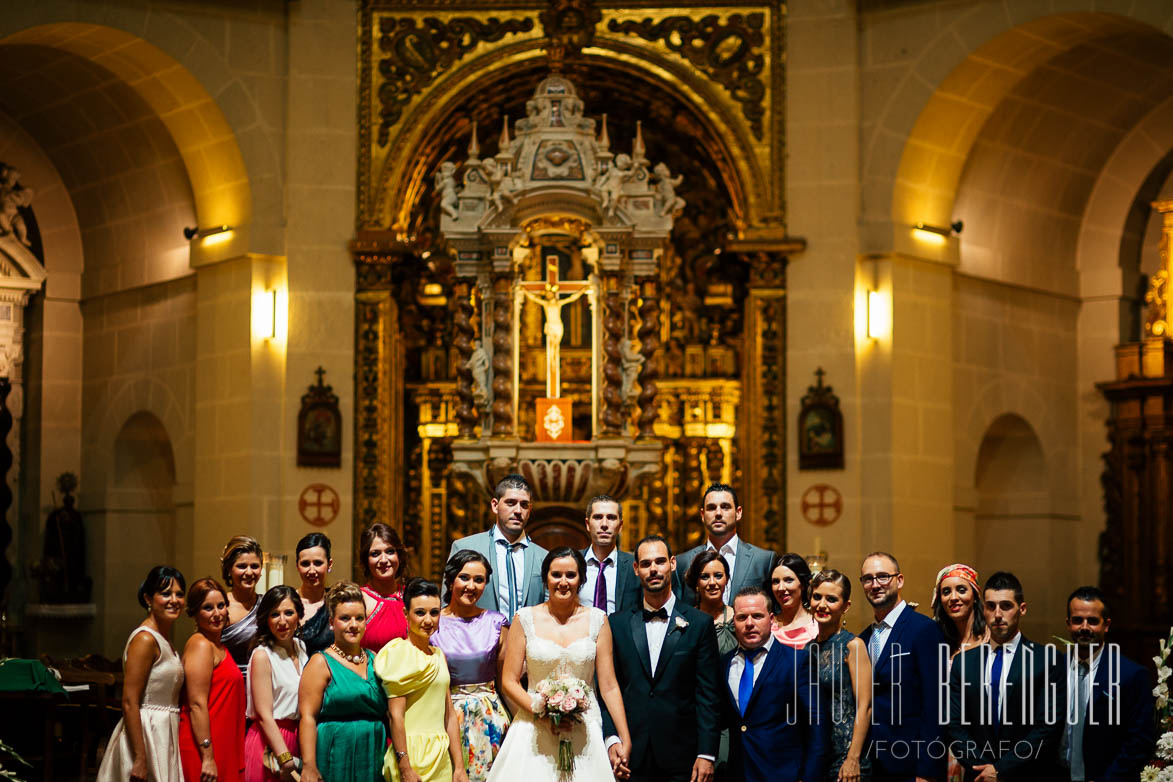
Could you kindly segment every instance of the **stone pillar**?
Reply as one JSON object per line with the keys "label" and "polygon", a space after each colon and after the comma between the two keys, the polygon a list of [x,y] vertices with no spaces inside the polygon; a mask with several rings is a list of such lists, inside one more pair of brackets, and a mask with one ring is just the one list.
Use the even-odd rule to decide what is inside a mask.
{"label": "stone pillar", "polygon": [[480,419],[480,412],[477,408],[475,400],[472,371],[467,365],[474,352],[475,331],[472,320],[475,311],[471,301],[472,284],[465,280],[460,280],[454,285],[453,320],[453,343],[459,356],[456,387],[457,405],[455,416],[458,422],[459,438],[471,440],[475,435],[475,428]]}
{"label": "stone pillar", "polygon": [[510,439],[516,436],[514,412],[514,367],[512,278],[510,274],[494,273],[492,284],[492,344],[493,348],[492,361],[493,376],[492,383],[492,434],[494,438]]}

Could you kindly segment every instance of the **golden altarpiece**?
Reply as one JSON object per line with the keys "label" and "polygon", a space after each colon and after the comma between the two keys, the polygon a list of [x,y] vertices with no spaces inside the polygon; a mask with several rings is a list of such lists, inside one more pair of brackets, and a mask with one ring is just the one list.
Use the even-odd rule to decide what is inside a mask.
{"label": "golden altarpiece", "polygon": [[725,480],[739,487],[745,512],[741,534],[759,544],[781,548],[785,535],[785,267],[802,242],[786,237],[783,202],[785,5],[596,4],[584,0],[437,2],[365,0],[360,7],[358,212],[353,251],[356,267],[356,388],[355,529],[382,520],[400,529],[421,573],[439,573],[452,539],[489,527],[488,489],[507,471],[527,475],[537,493],[529,531],[541,544],[585,545],[584,504],[593,493],[610,492],[624,504],[626,544],[655,531],[684,548],[700,540],[699,495],[707,481]]}

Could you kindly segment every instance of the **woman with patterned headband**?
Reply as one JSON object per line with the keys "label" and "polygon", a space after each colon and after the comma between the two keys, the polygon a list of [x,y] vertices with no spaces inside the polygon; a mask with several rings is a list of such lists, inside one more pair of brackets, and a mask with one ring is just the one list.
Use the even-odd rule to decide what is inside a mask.
{"label": "woman with patterned headband", "polygon": [[[989,641],[989,634],[981,607],[979,582],[976,570],[964,564],[954,563],[941,569],[938,573],[932,599],[932,613],[950,647],[950,668],[954,658],[961,652]],[[948,758],[948,782],[961,782],[964,778],[964,770],[950,752]]]}

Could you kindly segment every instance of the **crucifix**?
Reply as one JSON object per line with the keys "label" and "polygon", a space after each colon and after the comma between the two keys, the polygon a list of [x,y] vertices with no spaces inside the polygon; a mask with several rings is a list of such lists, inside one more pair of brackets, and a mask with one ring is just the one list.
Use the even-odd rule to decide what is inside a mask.
{"label": "crucifix", "polygon": [[545,321],[543,330],[546,337],[546,393],[548,398],[560,398],[560,346],[564,332],[561,309],[586,294],[593,300],[593,287],[589,281],[559,281],[559,255],[551,254],[545,258],[545,279],[540,281],[519,281],[519,294],[542,307]]}

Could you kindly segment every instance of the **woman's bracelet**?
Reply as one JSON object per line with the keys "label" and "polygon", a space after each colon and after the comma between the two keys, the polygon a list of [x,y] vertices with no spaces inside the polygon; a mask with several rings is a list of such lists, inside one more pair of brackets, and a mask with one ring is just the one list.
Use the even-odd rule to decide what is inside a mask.
{"label": "woman's bracelet", "polygon": [[277,760],[279,765],[284,765],[284,764],[293,760],[293,755],[290,751],[286,751],[277,755]]}

